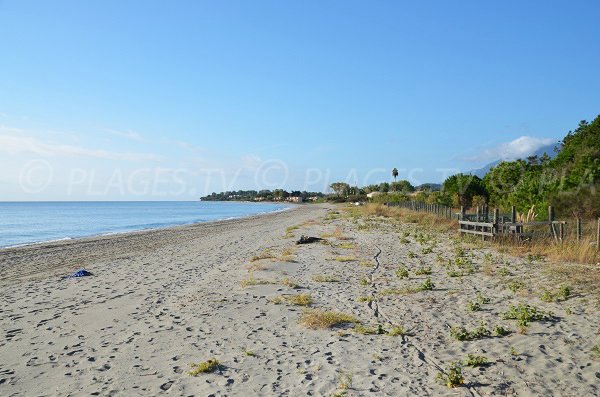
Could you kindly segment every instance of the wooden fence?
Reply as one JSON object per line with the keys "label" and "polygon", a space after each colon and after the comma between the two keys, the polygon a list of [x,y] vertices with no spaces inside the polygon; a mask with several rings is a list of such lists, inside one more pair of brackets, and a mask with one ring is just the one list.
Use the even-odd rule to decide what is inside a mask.
{"label": "wooden fence", "polygon": [[[456,219],[459,224],[459,233],[481,236],[484,240],[487,237],[509,237],[523,239],[530,239],[542,237],[552,238],[556,241],[563,241],[567,235],[572,233],[574,238],[578,241],[582,241],[584,234],[584,221],[576,217],[571,224],[563,220],[556,220],[554,208],[548,206],[548,221],[536,221],[530,220],[518,221],[516,208],[513,206],[510,214],[501,214],[499,210],[494,208],[491,214],[488,207],[477,207],[475,213],[467,213],[465,208],[461,207],[458,211],[450,207],[438,204],[431,204],[415,201],[406,201],[397,203],[386,203],[387,206],[401,207],[418,212],[425,212],[449,219]],[[587,236],[593,233],[594,243],[600,252],[600,218],[595,222],[586,221]]]}

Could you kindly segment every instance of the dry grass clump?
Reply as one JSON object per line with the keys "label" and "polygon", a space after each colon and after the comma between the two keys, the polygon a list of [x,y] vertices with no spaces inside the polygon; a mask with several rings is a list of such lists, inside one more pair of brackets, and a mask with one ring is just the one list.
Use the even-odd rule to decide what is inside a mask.
{"label": "dry grass clump", "polygon": [[311,329],[327,329],[346,324],[359,324],[360,322],[358,319],[351,315],[332,311],[325,311],[316,309],[304,311],[299,320],[300,324]]}
{"label": "dry grass clump", "polygon": [[322,233],[321,236],[323,238],[334,238],[338,240],[350,240],[350,238],[346,236],[343,235],[343,232],[341,228],[337,227],[333,232],[329,233]]}
{"label": "dry grass clump", "polygon": [[272,280],[262,279],[258,279],[251,275],[251,276],[241,281],[241,285],[243,289],[249,286],[262,285],[270,284],[274,284],[276,283]]}
{"label": "dry grass clump", "polygon": [[299,306],[309,306],[314,302],[310,294],[297,294],[295,295],[280,295],[270,299],[270,302],[276,304],[287,304]]}
{"label": "dry grass clump", "polygon": [[337,248],[346,249],[351,249],[355,248],[355,245],[353,243],[349,242],[344,242],[337,246]]}
{"label": "dry grass clump", "polygon": [[431,214],[422,212],[415,212],[408,209],[396,207],[389,207],[382,204],[377,204],[371,203],[366,205],[349,209],[350,213],[355,216],[374,216],[390,218],[394,220],[398,220],[407,223],[412,223],[419,224],[431,230],[446,232],[449,231],[455,231],[459,228],[456,220],[451,220]]}
{"label": "dry grass clump", "polygon": [[192,376],[196,376],[202,373],[210,373],[220,368],[220,362],[216,358],[212,358],[204,362],[201,362],[197,364],[190,364],[194,368],[187,373]]}
{"label": "dry grass clump", "polygon": [[526,258],[530,257],[545,258],[544,262],[541,266],[546,273],[557,281],[567,281],[571,284],[582,287],[585,291],[600,297],[600,259],[590,238],[583,238],[581,244],[572,239],[568,239],[558,244],[552,239],[539,239],[527,242],[512,240],[499,240],[492,243],[497,250],[502,250],[510,254]]}
{"label": "dry grass clump", "polygon": [[330,275],[317,275],[313,276],[313,281],[318,282],[339,282],[340,280],[338,277]]}
{"label": "dry grass clump", "polygon": [[289,278],[285,278],[282,280],[282,284],[290,288],[295,289],[299,288],[299,285],[293,280]]}
{"label": "dry grass clump", "polygon": [[499,239],[494,241],[494,245],[500,246],[508,252],[512,254],[524,257],[526,256],[543,257],[548,261],[553,262],[568,262],[586,264],[595,264],[600,263],[600,257],[595,245],[595,238],[588,236],[582,238],[580,242],[573,238],[568,238],[559,243],[551,238],[546,239],[538,238],[531,241],[523,241],[512,239]]}
{"label": "dry grass clump", "polygon": [[364,260],[359,263],[359,266],[364,267],[371,268],[369,267],[374,267],[374,265],[372,261]]}
{"label": "dry grass clump", "polygon": [[294,247],[288,247],[283,250],[281,255],[278,259],[284,262],[295,262],[296,248]]}
{"label": "dry grass clump", "polygon": [[338,262],[354,262],[359,260],[356,257],[352,256],[337,256],[332,259]]}
{"label": "dry grass clump", "polygon": [[275,258],[276,257],[272,254],[271,250],[267,249],[268,250],[265,250],[260,254],[253,256],[250,260],[250,262],[253,262],[261,260],[270,259]]}
{"label": "dry grass clump", "polygon": [[294,232],[304,226],[310,224],[307,222],[302,223],[304,224],[295,225],[288,227],[285,230],[285,235],[282,237],[287,238],[294,238],[295,236]]}
{"label": "dry grass clump", "polygon": [[361,296],[357,298],[357,302],[365,302],[369,303],[375,301],[375,297],[371,296]]}

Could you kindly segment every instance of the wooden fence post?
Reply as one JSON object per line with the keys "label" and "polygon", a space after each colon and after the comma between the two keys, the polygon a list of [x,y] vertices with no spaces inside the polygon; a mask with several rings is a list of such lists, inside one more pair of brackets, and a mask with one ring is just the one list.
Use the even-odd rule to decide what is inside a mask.
{"label": "wooden fence post", "polygon": [[558,237],[555,230],[553,222],[554,220],[554,210],[552,206],[548,206],[548,218],[550,233],[554,238],[556,240],[558,240]]}
{"label": "wooden fence post", "polygon": [[460,220],[464,220],[465,216],[465,210],[464,206],[461,206],[460,209]]}
{"label": "wooden fence post", "polygon": [[597,252],[600,252],[600,218],[598,218],[597,227],[596,240],[596,244]]}
{"label": "wooden fence post", "polygon": [[511,223],[516,223],[516,206],[513,205],[511,208]]}
{"label": "wooden fence post", "polygon": [[559,238],[561,242],[564,240],[564,223],[561,222],[559,225]]}
{"label": "wooden fence post", "polygon": [[576,237],[578,244],[581,240],[581,236],[582,230],[581,220],[578,216],[576,219]]}
{"label": "wooden fence post", "polygon": [[494,222],[493,233],[498,233],[499,231],[499,218],[500,220],[499,210],[498,208],[494,208],[493,217],[493,224]]}

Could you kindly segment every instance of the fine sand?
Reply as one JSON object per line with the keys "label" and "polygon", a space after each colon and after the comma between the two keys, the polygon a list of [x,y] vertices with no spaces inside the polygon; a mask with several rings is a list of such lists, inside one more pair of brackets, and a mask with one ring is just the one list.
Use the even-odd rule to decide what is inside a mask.
{"label": "fine sand", "polygon": [[[0,396],[60,395],[293,396],[359,396],[486,395],[592,396],[600,394],[600,362],[592,349],[600,343],[597,300],[575,287],[567,298],[549,302],[539,299],[544,288],[553,293],[568,282],[548,275],[541,260],[515,258],[458,241],[451,235],[428,233],[416,226],[377,218],[350,218],[333,206],[305,205],[289,211],[250,218],[121,235],[0,250]],[[277,296],[310,293],[314,308],[350,314],[363,324],[362,334],[351,323],[328,329],[310,329],[298,322],[305,307],[272,303]],[[484,356],[490,361],[484,367],[463,367],[464,385],[452,389],[436,378],[455,362],[462,362],[469,353]],[[503,319],[502,314],[517,303],[532,305],[552,316],[520,328],[515,320]],[[471,341],[459,341],[451,336],[451,328],[463,326],[470,332],[482,325],[492,333]],[[215,357],[221,364],[215,372],[190,376],[191,363],[199,363]],[[94,273],[91,277],[64,280],[60,277],[82,267]],[[303,234],[325,238],[324,242],[296,246],[294,242]],[[495,336],[494,327],[502,326],[513,332],[506,336]],[[467,305],[487,297],[478,310],[469,311]],[[403,325],[406,334],[394,336],[385,333]],[[432,290],[417,291],[429,277],[434,285]],[[405,266],[409,277],[401,279],[396,272]],[[334,278],[337,282],[318,282],[320,276]]]}

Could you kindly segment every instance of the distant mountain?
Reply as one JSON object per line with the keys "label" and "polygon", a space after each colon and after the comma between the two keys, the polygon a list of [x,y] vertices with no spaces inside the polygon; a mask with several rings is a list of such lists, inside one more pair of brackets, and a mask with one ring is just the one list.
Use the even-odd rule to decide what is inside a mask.
{"label": "distant mountain", "polygon": [[441,190],[441,187],[442,185],[438,183],[425,183],[415,187],[415,190],[418,191],[437,191]]}
{"label": "distant mountain", "polygon": [[[499,164],[503,161],[512,161],[516,159],[499,159],[484,166],[478,169],[473,170],[469,171],[469,173],[478,177],[482,178],[494,167]],[[555,150],[556,144],[553,144],[541,147],[526,157],[534,155],[540,157],[545,153],[551,158],[556,157],[557,153]]]}

